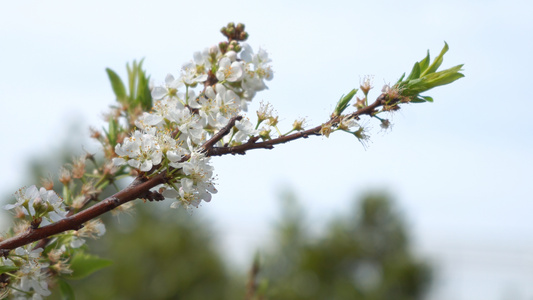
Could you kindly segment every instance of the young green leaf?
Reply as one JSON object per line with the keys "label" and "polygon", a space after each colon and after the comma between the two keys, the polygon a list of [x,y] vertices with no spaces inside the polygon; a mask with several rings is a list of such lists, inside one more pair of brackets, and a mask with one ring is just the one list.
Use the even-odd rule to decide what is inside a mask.
{"label": "young green leaf", "polygon": [[353,89],[345,96],[341,96],[341,98],[338,102],[335,109],[334,114],[338,116],[345,110],[349,103],[356,93],[357,93],[358,89]]}
{"label": "young green leaf", "polygon": [[94,255],[82,253],[78,253],[72,258],[71,263],[72,274],[65,278],[71,279],[75,279],[75,280],[84,278],[97,271],[112,264],[112,261],[110,260],[100,258]]}
{"label": "young green leaf", "polygon": [[118,130],[118,123],[116,119],[111,119],[109,122],[108,132],[107,130],[106,133],[111,146],[114,148],[117,142]]}
{"label": "young green leaf", "polygon": [[7,273],[5,272],[10,272],[18,270],[19,268],[15,266],[11,266],[3,265],[5,266],[0,266],[0,274]]}
{"label": "young green leaf", "polygon": [[434,72],[439,68],[443,61],[443,57],[445,53],[449,50],[448,44],[445,41],[445,45],[438,56],[435,59],[431,65],[423,72],[422,71],[421,77],[427,75],[425,74],[430,74]]}
{"label": "young green leaf", "polygon": [[427,68],[428,68],[430,60],[430,54],[428,49],[426,57],[422,60],[419,63],[420,69],[422,74]]}
{"label": "young green leaf", "polygon": [[125,100],[127,96],[125,87],[122,81],[118,75],[112,70],[106,67],[106,71],[111,82],[112,88],[117,98],[118,102],[119,102],[123,103]]}
{"label": "young green leaf", "polygon": [[61,299],[64,300],[75,300],[75,296],[74,291],[70,285],[65,280],[59,279],[58,278],[59,287],[61,295]]}
{"label": "young green leaf", "polygon": [[419,98],[421,98],[428,102],[433,102],[433,98],[429,96],[419,96]]}
{"label": "young green leaf", "polygon": [[406,81],[419,78],[420,76],[421,69],[419,64],[417,61],[414,65],[412,70],[410,74],[407,78]]}
{"label": "young green leaf", "polygon": [[403,81],[404,77],[405,77],[405,73],[403,73],[401,77],[399,79],[396,84],[398,84]]}

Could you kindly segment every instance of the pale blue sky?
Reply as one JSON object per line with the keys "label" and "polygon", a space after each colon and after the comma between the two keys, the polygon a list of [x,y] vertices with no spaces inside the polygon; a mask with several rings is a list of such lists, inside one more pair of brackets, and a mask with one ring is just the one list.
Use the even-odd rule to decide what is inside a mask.
{"label": "pale blue sky", "polygon": [[[504,293],[511,293],[513,299],[532,298],[533,251],[533,175],[533,127],[529,114],[533,109],[529,90],[533,48],[533,8],[529,1],[399,1],[246,1],[134,1],[92,1],[88,4],[68,1],[11,1],[0,9],[0,102],[7,113],[0,122],[4,140],[0,155],[3,166],[1,194],[12,193],[24,179],[23,167],[29,156],[47,153],[64,140],[63,125],[81,121],[86,126],[102,126],[100,116],[114,99],[104,69],[108,66],[124,75],[125,62],[144,57],[146,69],[156,83],[162,82],[168,72],[177,73],[182,63],[191,59],[194,52],[222,40],[218,29],[229,21],[244,22],[251,36],[249,42],[254,49],[265,47],[272,57],[275,75],[268,91],[260,93],[256,99],[271,102],[288,128],[296,117],[308,117],[309,125],[325,121],[339,96],[358,85],[362,75],[375,75],[376,96],[383,83],[395,81],[430,49],[432,56],[438,54],[445,40],[451,46],[442,67],[465,63],[465,77],[452,85],[429,92],[436,103],[406,106],[392,117],[394,126],[391,132],[380,134],[378,124],[371,123],[374,133],[367,151],[352,137],[339,134],[329,138],[313,138],[282,145],[271,151],[257,150],[245,156],[217,158],[213,160],[219,183],[219,192],[211,203],[203,205],[197,213],[211,215],[229,252],[245,262],[263,240],[277,213],[279,189],[292,188],[309,210],[308,217],[321,223],[351,205],[353,196],[374,188],[385,188],[395,195],[409,222],[420,251],[443,265],[442,286],[430,299],[502,299]],[[526,270],[523,274],[511,268],[509,277],[495,265],[489,273],[500,274],[485,280],[476,277],[475,266],[461,273],[461,284],[454,275],[470,260],[469,255],[453,260],[459,249],[467,249],[476,257],[488,252],[511,257]],[[490,256],[482,264],[490,267],[495,258]],[[526,255],[512,256],[517,251]]]}

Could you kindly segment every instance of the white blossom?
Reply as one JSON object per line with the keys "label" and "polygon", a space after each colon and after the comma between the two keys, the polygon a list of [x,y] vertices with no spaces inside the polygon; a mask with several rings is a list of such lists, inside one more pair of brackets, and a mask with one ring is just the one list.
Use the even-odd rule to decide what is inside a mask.
{"label": "white blossom", "polygon": [[37,187],[34,185],[31,186],[27,188],[25,188],[20,189],[16,192],[15,193],[16,203],[12,204],[8,204],[4,206],[4,209],[8,210],[21,206],[25,208],[32,204],[29,203],[33,203],[34,199],[40,196]]}
{"label": "white blossom", "polygon": [[151,170],[153,166],[161,163],[162,157],[162,152],[153,133],[154,133],[155,128],[149,132],[142,132],[138,130],[134,132],[133,136],[125,139],[123,144],[117,144],[114,151],[121,157],[112,159],[115,165],[121,165],[126,164],[145,172]]}
{"label": "white blossom", "polygon": [[[47,275],[45,270],[48,266],[48,264],[39,262],[39,259],[43,250],[42,248],[32,249],[28,244],[27,246],[16,248],[14,251],[22,263],[19,270],[19,281],[13,284],[15,288],[23,292],[30,292],[32,299],[42,299],[43,295],[45,297],[50,295],[51,293],[48,288],[47,280]],[[19,297],[27,297],[28,294],[14,293]]]}
{"label": "white blossom", "polygon": [[187,63],[182,66],[182,73],[181,80],[184,84],[189,85],[193,85],[200,82],[204,82],[208,77],[207,73],[203,72],[202,73],[198,73],[199,69],[203,71],[205,67],[198,68],[198,66],[191,62]]}
{"label": "white blossom", "polygon": [[254,126],[249,120],[242,120],[240,121],[236,121],[235,126],[238,130],[234,137],[234,141],[239,143],[244,141],[248,136],[253,135],[256,133],[256,129],[255,131]]}
{"label": "white blossom", "polygon": [[231,62],[231,58],[225,56],[225,57],[221,58],[219,62],[219,68],[216,73],[216,76],[219,81],[223,81],[225,80],[229,82],[235,82],[241,80],[244,73],[243,67],[241,63],[237,61]]}
{"label": "white blossom", "polygon": [[179,79],[175,79],[173,75],[169,74],[168,74],[165,79],[165,85],[163,86],[157,86],[153,89],[151,93],[152,97],[156,100],[160,100],[166,97],[170,98],[174,98],[177,97],[178,93],[178,88],[182,86],[183,82]]}

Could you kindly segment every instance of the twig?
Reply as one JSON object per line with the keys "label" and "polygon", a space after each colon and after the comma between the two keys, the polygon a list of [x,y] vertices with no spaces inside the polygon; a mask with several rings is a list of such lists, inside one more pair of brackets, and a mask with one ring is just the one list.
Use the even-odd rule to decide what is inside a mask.
{"label": "twig", "polygon": [[147,180],[141,177],[137,177],[130,185],[121,191],[90,207],[71,216],[65,218],[57,222],[35,229],[30,229],[25,233],[5,240],[0,243],[0,250],[11,250],[24,245],[70,230],[78,230],[82,228],[84,223],[97,217],[123,204],[141,197],[152,188],[166,181],[166,173],[163,172]]}
{"label": "twig", "polygon": [[[340,117],[336,116],[331,119],[327,122],[323,124],[307,130],[265,141],[257,143],[253,142],[245,143],[237,146],[227,147],[214,147],[207,151],[207,156],[219,156],[227,154],[245,154],[247,150],[256,149],[273,149],[274,145],[281,144],[301,138],[306,138],[313,135],[321,135],[320,131],[324,125],[335,125],[340,121]],[[377,107],[384,105],[384,98],[382,94],[374,103],[346,116],[348,118],[357,118],[362,115],[372,115]]]}
{"label": "twig", "polygon": [[[139,176],[127,187],[102,201],[84,210],[63,219],[57,222],[35,229],[30,228],[27,232],[0,242],[0,254],[4,254],[13,249],[70,230],[78,230],[82,228],[84,223],[97,217],[121,205],[147,195],[152,188],[160,184],[167,182],[167,173],[166,171],[149,178]],[[240,115],[229,120],[227,125],[220,130],[200,147],[206,152],[206,156],[219,156],[227,154],[243,154],[248,150],[261,148],[266,149],[272,149],[275,145],[284,143],[301,138],[306,138],[311,135],[320,135],[321,128],[325,125],[335,126],[342,119],[338,116],[332,117],[329,121],[319,126],[303,131],[258,143],[253,138],[247,143],[238,146],[230,147],[212,147],[220,140],[235,126],[235,122],[242,119]],[[356,118],[361,115],[372,115],[376,108],[384,104],[384,99],[382,94],[374,103],[355,112],[346,116]],[[190,155],[185,155],[181,160],[182,162],[189,159]]]}

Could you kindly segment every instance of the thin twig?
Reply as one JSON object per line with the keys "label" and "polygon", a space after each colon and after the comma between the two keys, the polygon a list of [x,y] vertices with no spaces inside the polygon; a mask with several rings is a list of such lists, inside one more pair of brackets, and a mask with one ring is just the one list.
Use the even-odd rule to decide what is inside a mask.
{"label": "thin twig", "polygon": [[240,121],[242,118],[242,116],[236,116],[232,118],[231,118],[227,125],[225,126],[221,129],[207,141],[201,147],[202,151],[209,151],[213,146],[215,144],[219,141],[226,135],[227,135],[234,126],[236,122],[236,121]]}
{"label": "thin twig", "polygon": [[[340,117],[336,116],[331,118],[328,122],[310,129],[269,140],[257,143],[255,142],[249,142],[237,146],[227,147],[214,147],[207,151],[207,156],[219,156],[227,154],[245,154],[247,150],[256,149],[273,149],[274,145],[281,144],[301,138],[306,138],[313,135],[321,135],[320,131],[324,125],[335,125],[340,121]],[[356,118],[362,115],[372,115],[377,107],[383,105],[383,98],[381,95],[374,103],[346,116],[348,118]]]}
{"label": "thin twig", "polygon": [[[35,229],[28,229],[28,231],[17,236],[4,240],[0,242],[0,254],[5,254],[10,250],[70,230],[78,230],[82,228],[84,223],[97,217],[121,205],[142,197],[148,193],[151,189],[160,184],[167,182],[167,172],[165,171],[147,179],[145,176],[138,176],[129,186],[100,202],[88,208],[54,223]],[[220,140],[235,126],[235,122],[242,119],[240,115],[229,120],[227,125],[220,130],[200,147],[206,152],[206,156],[218,156],[228,154],[243,154],[248,150],[261,148],[266,149],[272,149],[275,145],[284,143],[301,138],[306,138],[311,135],[320,135],[321,128],[325,125],[334,126],[341,120],[339,116],[332,117],[329,121],[319,126],[303,131],[258,143],[254,142],[258,139],[252,139],[247,143],[238,146],[230,147],[212,147]],[[381,95],[374,103],[355,112],[346,116],[356,118],[362,115],[372,115],[376,108],[384,104],[383,95]],[[189,159],[191,155],[185,155],[181,160],[182,162]]]}

